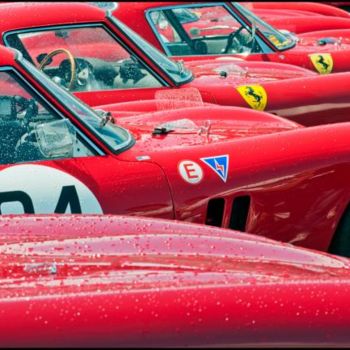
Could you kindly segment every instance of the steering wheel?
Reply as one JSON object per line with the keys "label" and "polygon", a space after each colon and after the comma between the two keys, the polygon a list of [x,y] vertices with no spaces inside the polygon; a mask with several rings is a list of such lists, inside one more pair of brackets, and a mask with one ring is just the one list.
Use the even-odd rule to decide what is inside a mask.
{"label": "steering wheel", "polygon": [[237,38],[238,36],[245,27],[243,26],[241,26],[238,30],[229,34],[226,46],[223,52],[223,53],[227,54],[229,50],[232,46],[234,41],[237,47],[236,51],[238,52],[238,51],[241,47],[241,45],[238,39]]}
{"label": "steering wheel", "polygon": [[[243,26],[238,30],[234,32],[230,33],[224,53],[228,53],[229,50],[233,45],[235,42],[235,51],[238,53],[242,52],[243,45],[244,46],[251,49],[249,50],[253,50],[253,47],[256,40],[255,33],[256,35],[256,27],[255,23],[252,23],[251,34],[250,32],[249,37],[244,35],[242,37],[241,32],[241,31],[246,28]],[[237,36],[241,36],[240,40]]]}
{"label": "steering wheel", "polygon": [[42,70],[47,65],[48,65],[52,58],[53,57],[61,53],[62,53],[66,54],[69,60],[70,64],[70,69],[71,75],[70,80],[68,86],[68,90],[71,90],[76,80],[76,65],[74,57],[70,51],[66,49],[62,48],[61,48],[54,50],[45,56],[45,57],[41,62],[38,69]]}

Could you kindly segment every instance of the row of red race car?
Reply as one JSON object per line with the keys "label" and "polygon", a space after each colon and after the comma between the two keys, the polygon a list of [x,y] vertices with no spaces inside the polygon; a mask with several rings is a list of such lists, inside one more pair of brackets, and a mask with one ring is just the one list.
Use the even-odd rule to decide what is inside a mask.
{"label": "row of red race car", "polygon": [[[31,5],[39,15],[22,19],[27,10],[25,6],[0,4],[1,10],[8,20],[1,23],[1,40],[7,46],[13,47],[21,51],[24,57],[42,69],[52,78],[91,106],[149,99],[181,99],[191,100],[198,104],[202,101],[221,105],[247,107],[259,110],[264,110],[295,121],[304,125],[316,125],[344,121],[348,121],[349,107],[347,100],[349,85],[348,73],[328,76],[322,79],[317,74],[294,65],[266,62],[265,58],[277,56],[273,54],[248,55],[265,59],[260,62],[240,60],[236,57],[221,59],[190,57],[185,66],[162,55],[134,32],[113,16],[96,7],[83,4],[46,4]],[[312,64],[306,52],[296,56]],[[124,10],[137,18],[131,5]],[[347,69],[347,66],[337,68],[338,63],[334,62],[334,71]],[[114,12],[119,11],[125,3],[121,3]],[[193,92],[193,87],[199,93],[197,97]],[[49,11],[54,5],[58,10]],[[347,57],[340,50],[340,57]],[[66,50],[56,52],[57,48]]]}
{"label": "row of red race car", "polygon": [[[1,43],[11,48],[0,47],[0,109],[1,119],[0,214],[118,214],[153,217],[149,219],[106,216],[72,216],[4,217],[0,219],[0,246],[2,265],[0,344],[5,345],[190,345],[349,344],[347,303],[350,278],[348,260],[271,241],[261,236],[350,257],[349,206],[349,96],[349,75],[346,63],[347,45],[332,42],[282,51],[286,63],[274,62],[280,44],[298,45],[294,36],[276,31],[239,4],[159,3],[131,4],[119,3],[107,11],[92,5],[79,3],[0,4],[0,11],[6,20],[0,23]],[[174,25],[179,39],[177,50],[210,44],[221,45],[227,52],[196,56],[184,54],[185,64],[169,59],[124,24],[132,19],[139,25],[134,28],[152,42],[148,34],[162,29],[154,38],[172,40],[167,29]],[[159,221],[155,218],[173,219],[249,232],[254,235],[196,225]],[[218,37],[199,34],[209,22],[218,23]],[[249,40],[251,51],[244,55],[228,52]],[[211,7],[218,11],[226,11],[229,18],[204,19],[216,13]],[[220,31],[233,19],[239,24],[231,33]],[[321,61],[332,65],[332,69],[320,70]],[[311,62],[319,73],[344,72],[326,75],[311,71]],[[198,17],[187,19],[188,11]],[[24,331],[17,337],[19,324]],[[30,7],[35,16],[27,16]]]}

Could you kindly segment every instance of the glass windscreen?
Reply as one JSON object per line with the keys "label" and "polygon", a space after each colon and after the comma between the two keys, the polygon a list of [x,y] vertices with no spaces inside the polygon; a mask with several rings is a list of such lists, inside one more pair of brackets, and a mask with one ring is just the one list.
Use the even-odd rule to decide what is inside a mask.
{"label": "glass windscreen", "polygon": [[82,91],[99,91],[115,89],[150,88],[163,86],[150,70],[131,54],[102,26],[84,26],[82,27],[58,28],[46,30],[12,34],[5,38],[9,44],[23,53],[24,57],[30,59],[37,68],[41,70],[54,81],[71,92]]}
{"label": "glass windscreen", "polygon": [[184,4],[182,7],[178,5],[173,8],[169,7],[156,9],[149,12],[149,19],[153,28],[162,44],[165,50],[170,55],[178,56],[195,55],[247,54],[261,52],[261,48],[257,43],[255,36],[248,25],[240,23],[231,13],[225,5],[215,4],[208,6],[202,4],[189,6]]}
{"label": "glass windscreen", "polygon": [[294,45],[293,39],[284,35],[267,24],[241,5],[234,3],[235,8],[249,21],[250,25],[235,17],[234,13],[224,4],[214,4],[208,5],[204,4],[192,5],[185,4],[172,7],[160,8],[149,11],[148,19],[150,23],[166,52],[172,56],[203,55],[242,54],[246,55],[252,53],[262,53],[263,51],[258,41],[257,30],[279,50],[283,50]]}

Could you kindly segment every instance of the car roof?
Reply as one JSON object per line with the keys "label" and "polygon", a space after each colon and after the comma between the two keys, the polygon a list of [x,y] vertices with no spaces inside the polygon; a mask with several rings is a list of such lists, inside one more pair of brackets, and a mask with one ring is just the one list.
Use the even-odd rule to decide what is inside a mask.
{"label": "car roof", "polygon": [[113,12],[113,13],[116,17],[120,11],[126,11],[127,9],[138,10],[145,10],[153,8],[162,7],[173,6],[177,6],[181,5],[184,6],[192,4],[195,5],[199,5],[208,3],[209,4],[215,4],[215,2],[204,2],[206,1],[200,2],[193,1],[191,2],[184,2],[180,1],[174,2],[160,2],[150,1],[148,2],[119,2],[117,7]]}
{"label": "car roof", "polygon": [[4,3],[0,4],[0,11],[2,20],[0,20],[0,28],[1,32],[6,32],[12,30],[32,27],[77,23],[104,21],[105,15],[105,11],[93,5],[75,2],[75,3],[35,2],[19,2],[17,3]]}
{"label": "car roof", "polygon": [[118,2],[118,5],[114,12],[118,12],[119,9],[130,7],[137,9],[144,9],[158,7],[175,6],[179,5],[183,5],[184,6],[193,4],[193,5],[197,4],[201,5],[202,4],[213,4],[216,2],[212,1],[208,1],[210,2],[204,1],[149,1],[147,2]]}

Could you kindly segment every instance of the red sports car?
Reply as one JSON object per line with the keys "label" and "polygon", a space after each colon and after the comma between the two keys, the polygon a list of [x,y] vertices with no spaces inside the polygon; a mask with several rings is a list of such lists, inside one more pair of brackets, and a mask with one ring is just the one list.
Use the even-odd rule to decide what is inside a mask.
{"label": "red sports car", "polygon": [[55,81],[76,94],[82,100],[92,106],[119,102],[149,99],[194,99],[196,103],[206,102],[229,106],[239,106],[268,111],[293,120],[304,125],[315,125],[349,120],[350,110],[349,98],[350,82],[350,73],[321,77],[315,73],[299,67],[279,63],[257,62],[248,62],[220,57],[216,60],[210,59],[188,61],[186,67],[181,63],[169,59],[114,17],[95,6],[79,3],[31,3],[31,9],[37,16],[27,16],[28,8],[26,4],[17,3],[12,5],[0,4],[0,13],[8,20],[0,22],[0,29],[4,43],[20,50],[25,57],[42,70]]}
{"label": "red sports car", "polygon": [[[19,54],[2,47],[0,51],[0,107],[1,115],[0,160],[0,210],[2,214],[19,213],[86,213],[129,214],[182,220],[236,229],[339,254],[350,255],[350,249],[348,225],[350,196],[348,181],[350,174],[350,123],[305,128],[292,122],[267,113],[246,109],[203,104],[194,106],[192,102],[166,99],[131,102],[99,107],[112,112],[94,111],[46,77]],[[188,104],[193,107],[180,108]]]}
{"label": "red sports car", "polygon": [[58,216],[22,217],[0,218],[0,313],[0,344],[4,347],[65,347],[70,346],[87,347],[218,346],[222,347],[239,346],[267,347],[276,346],[350,346],[350,306],[350,264],[347,260],[241,233],[197,225],[150,219],[106,216]]}
{"label": "red sports car", "polygon": [[[227,2],[223,3],[209,2],[146,2],[142,3],[120,3],[113,12],[114,16],[123,22],[169,56],[181,57],[185,59],[193,59],[193,56],[207,56],[212,58],[220,56],[230,56],[243,58],[247,60],[279,62],[291,64],[314,70],[322,74],[350,70],[350,63],[347,57],[350,53],[350,31],[338,31],[337,37],[332,30],[328,36],[324,30],[321,34],[313,33],[305,33],[299,36],[289,33],[283,33],[275,29],[243,6],[238,3]],[[339,28],[350,28],[350,19],[339,19],[344,22]],[[316,21],[330,23],[333,19],[325,16]],[[295,28],[286,27],[287,22],[284,18],[280,23],[286,29],[295,30]],[[324,27],[311,28],[307,30],[315,30],[324,29]],[[295,23],[296,19],[292,17],[291,23]],[[307,24],[314,23],[309,18]],[[200,16],[204,10],[204,17]]]}

